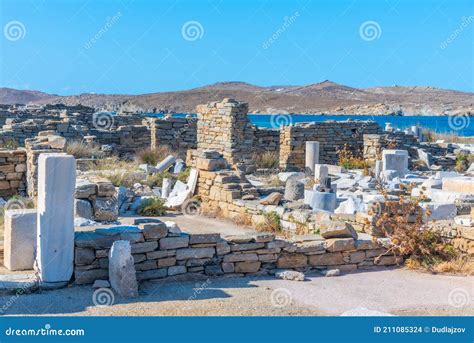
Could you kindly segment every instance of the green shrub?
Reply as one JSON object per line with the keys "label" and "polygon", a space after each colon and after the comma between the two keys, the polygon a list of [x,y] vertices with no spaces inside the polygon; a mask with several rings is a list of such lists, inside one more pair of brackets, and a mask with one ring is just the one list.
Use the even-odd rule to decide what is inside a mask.
{"label": "green shrub", "polygon": [[143,200],[137,210],[137,213],[144,216],[161,216],[166,214],[166,208],[164,204],[165,203],[164,199],[159,198],[157,197],[153,197],[155,198],[151,198]]}

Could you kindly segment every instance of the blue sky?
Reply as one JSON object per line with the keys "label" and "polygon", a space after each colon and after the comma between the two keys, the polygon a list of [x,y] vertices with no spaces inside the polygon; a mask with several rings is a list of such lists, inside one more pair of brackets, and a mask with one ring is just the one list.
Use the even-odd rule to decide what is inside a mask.
{"label": "blue sky", "polygon": [[474,92],[474,0],[332,0],[318,1],[180,0],[174,1],[116,0],[2,0],[0,4],[0,23],[3,34],[0,38],[0,86],[36,90],[65,95],[88,92],[135,94],[186,89],[221,81],[242,81],[264,86],[315,83],[326,79],[356,87],[399,85],[425,85]]}

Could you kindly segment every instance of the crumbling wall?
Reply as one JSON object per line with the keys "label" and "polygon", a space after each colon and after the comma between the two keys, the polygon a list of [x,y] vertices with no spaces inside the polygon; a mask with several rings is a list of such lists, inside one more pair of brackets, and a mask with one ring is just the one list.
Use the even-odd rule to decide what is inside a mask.
{"label": "crumbling wall", "polygon": [[305,141],[317,141],[320,143],[319,162],[325,164],[337,164],[338,160],[337,150],[342,148],[346,143],[355,154],[362,154],[363,148],[363,134],[372,134],[381,133],[381,128],[377,123],[369,121],[347,121],[343,122],[327,121],[328,122],[306,123],[287,126],[282,127],[280,135],[280,168],[285,169],[292,168],[303,169],[305,165]]}
{"label": "crumbling wall", "polygon": [[272,152],[279,153],[280,147],[280,129],[269,129],[254,127],[254,136],[255,152],[259,154],[267,152]]}
{"label": "crumbling wall", "polygon": [[18,194],[21,195],[26,195],[26,150],[21,148],[14,150],[10,150],[0,149],[0,196],[10,196]]}
{"label": "crumbling wall", "polygon": [[155,149],[161,145],[166,145],[181,152],[185,152],[189,149],[195,149],[197,146],[197,118],[172,118],[148,118],[149,128],[150,126],[151,144],[151,149]]}

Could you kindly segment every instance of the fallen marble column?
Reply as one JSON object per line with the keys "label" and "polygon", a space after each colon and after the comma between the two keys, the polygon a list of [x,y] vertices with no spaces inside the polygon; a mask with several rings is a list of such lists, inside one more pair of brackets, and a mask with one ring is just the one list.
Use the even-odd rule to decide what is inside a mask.
{"label": "fallen marble column", "polygon": [[169,196],[171,189],[171,180],[167,178],[164,178],[162,184],[162,189],[161,196],[163,199],[167,199]]}
{"label": "fallen marble column", "polygon": [[319,210],[317,209],[325,210],[330,212],[334,212],[336,205],[336,194],[327,192],[321,192],[310,190],[305,190],[304,195],[304,203],[310,205],[313,210]]}
{"label": "fallen marble column", "polygon": [[109,254],[109,278],[111,286],[120,296],[127,297],[138,297],[138,286],[136,276],[136,272],[134,264],[134,260],[131,254],[131,246],[129,241],[119,240],[114,242]]}
{"label": "fallen marble column", "polygon": [[162,172],[167,170],[176,160],[176,158],[172,155],[170,155],[166,157],[166,158],[156,165],[156,168],[157,172]]}
{"label": "fallen marble column", "polygon": [[23,270],[32,270],[34,265],[36,246],[37,211],[34,209],[20,209],[16,210],[6,210],[4,216],[4,264],[6,268],[12,271]]}
{"label": "fallen marble column", "polygon": [[76,171],[76,162],[73,156],[62,153],[40,154],[38,161],[38,180],[37,219],[37,247],[36,266],[41,281],[50,283],[57,282],[68,282],[71,278],[73,270],[74,248],[74,202]]}
{"label": "fallen marble column", "polygon": [[319,142],[317,141],[308,141],[306,142],[305,159],[305,167],[308,171],[308,168],[313,174],[314,172],[315,164],[319,164]]}

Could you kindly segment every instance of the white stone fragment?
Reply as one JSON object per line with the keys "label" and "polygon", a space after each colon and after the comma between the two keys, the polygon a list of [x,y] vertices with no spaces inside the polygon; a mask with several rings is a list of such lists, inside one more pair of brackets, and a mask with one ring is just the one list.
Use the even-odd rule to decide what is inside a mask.
{"label": "white stone fragment", "polygon": [[127,297],[138,297],[138,286],[134,264],[134,260],[131,254],[131,247],[129,241],[119,240],[114,242],[109,254],[109,278],[111,286],[120,296]]}
{"label": "white stone fragment", "polygon": [[36,241],[37,215],[37,211],[33,209],[19,209],[17,210],[7,210],[4,214],[4,264],[6,268],[12,271],[21,270],[33,270],[36,248]]}

